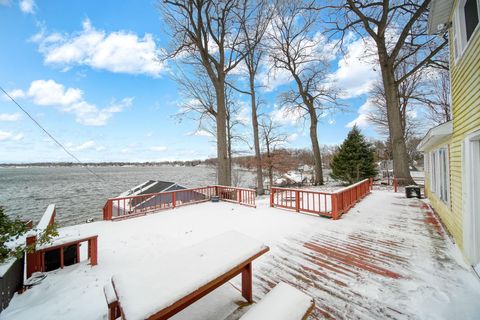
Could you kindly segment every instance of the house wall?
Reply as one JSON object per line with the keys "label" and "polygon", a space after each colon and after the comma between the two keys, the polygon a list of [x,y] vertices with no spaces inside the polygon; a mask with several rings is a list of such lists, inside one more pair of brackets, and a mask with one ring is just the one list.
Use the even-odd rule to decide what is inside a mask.
{"label": "house wall", "polygon": [[[442,218],[445,224],[455,239],[460,248],[463,250],[463,229],[462,224],[463,218],[462,209],[463,205],[462,194],[462,145],[466,136],[480,128],[480,29],[478,26],[461,58],[456,62],[454,62],[453,51],[453,45],[450,46],[452,101],[453,125],[453,132],[450,151],[450,180],[451,198],[452,216],[448,218],[445,213]],[[452,28],[450,28],[450,39],[452,39]],[[457,0],[454,9],[458,2]]]}

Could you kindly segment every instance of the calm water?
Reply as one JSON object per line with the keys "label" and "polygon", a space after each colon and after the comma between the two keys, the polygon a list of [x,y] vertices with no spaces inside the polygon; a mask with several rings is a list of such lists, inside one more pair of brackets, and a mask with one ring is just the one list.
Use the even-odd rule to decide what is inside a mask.
{"label": "calm water", "polygon": [[[207,167],[183,167],[160,166],[156,167],[102,167],[91,169],[108,182],[100,180],[83,168],[0,168],[0,206],[4,207],[7,214],[11,216],[18,216],[24,219],[32,219],[37,222],[49,204],[53,203],[57,204],[57,215],[56,220],[61,226],[82,223],[89,218],[102,220],[102,210],[107,198],[115,196],[147,180],[157,180],[174,181],[183,186],[190,187],[202,186],[215,183],[216,178],[215,169]],[[238,185],[251,186],[251,182],[244,178]]]}

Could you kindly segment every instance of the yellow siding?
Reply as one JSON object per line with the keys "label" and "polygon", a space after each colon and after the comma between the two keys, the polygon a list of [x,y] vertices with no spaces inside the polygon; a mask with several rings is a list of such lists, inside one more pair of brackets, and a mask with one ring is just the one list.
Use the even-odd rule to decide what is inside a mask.
{"label": "yellow siding", "polygon": [[[448,229],[455,239],[460,248],[463,250],[462,201],[462,147],[464,139],[470,133],[480,129],[480,31],[478,27],[460,60],[455,63],[453,57],[453,45],[450,46],[451,68],[452,101],[453,121],[453,133],[450,148],[450,178],[451,200],[451,214],[446,210],[437,204],[439,214]],[[452,33],[449,38],[452,39]],[[431,199],[435,198],[434,194]]]}

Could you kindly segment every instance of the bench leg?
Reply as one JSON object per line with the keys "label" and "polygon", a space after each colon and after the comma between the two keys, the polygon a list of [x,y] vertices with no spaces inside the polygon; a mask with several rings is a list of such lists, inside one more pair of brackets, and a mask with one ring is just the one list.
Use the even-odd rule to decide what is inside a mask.
{"label": "bench leg", "polygon": [[252,292],[252,265],[250,262],[244,269],[242,272],[242,295],[249,303],[253,303]]}
{"label": "bench leg", "polygon": [[115,320],[122,316],[121,315],[119,307],[118,302],[114,302],[109,306],[108,315],[108,319],[111,320]]}

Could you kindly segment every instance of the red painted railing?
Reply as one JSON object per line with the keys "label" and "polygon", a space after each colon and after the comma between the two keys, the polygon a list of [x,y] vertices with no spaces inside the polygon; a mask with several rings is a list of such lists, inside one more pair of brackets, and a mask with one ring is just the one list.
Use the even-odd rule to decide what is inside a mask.
{"label": "red painted railing", "polygon": [[372,188],[372,179],[365,179],[355,184],[334,192],[324,192],[301,189],[280,188],[272,187],[270,193],[270,206],[294,210],[300,212],[312,213],[337,219],[370,192]]}
{"label": "red painted railing", "polygon": [[214,196],[218,196],[220,200],[238,203],[244,205],[255,207],[255,190],[250,189],[222,186],[209,186],[202,187],[141,195],[115,198],[108,199],[103,209],[103,220],[109,220],[127,218],[139,215],[143,215],[148,213],[190,204],[198,203],[208,201]]}

